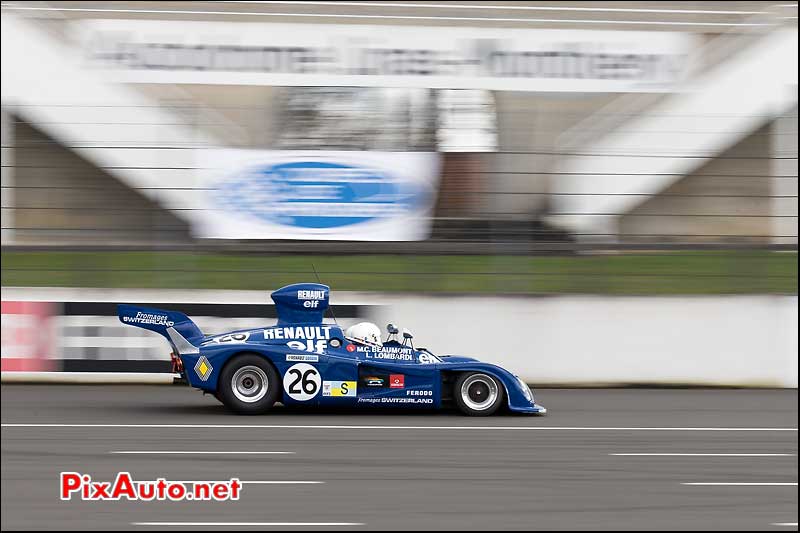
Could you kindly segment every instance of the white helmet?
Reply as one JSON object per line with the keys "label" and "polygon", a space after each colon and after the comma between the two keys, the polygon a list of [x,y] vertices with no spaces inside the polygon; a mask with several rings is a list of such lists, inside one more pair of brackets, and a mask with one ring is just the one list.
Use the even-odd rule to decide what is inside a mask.
{"label": "white helmet", "polygon": [[382,347],[380,328],[375,324],[368,322],[361,322],[347,328],[345,332],[345,337],[354,342],[375,346]]}

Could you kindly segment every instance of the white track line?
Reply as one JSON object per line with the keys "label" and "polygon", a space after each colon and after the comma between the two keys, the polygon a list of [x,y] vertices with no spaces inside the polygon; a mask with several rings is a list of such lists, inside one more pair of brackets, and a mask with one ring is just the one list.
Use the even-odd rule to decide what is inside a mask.
{"label": "white track line", "polygon": [[787,522],[785,523],[773,523],[770,525],[775,526],[795,527],[799,526],[797,522],[791,523],[792,522]]}
{"label": "white track line", "polygon": [[557,19],[547,18],[478,17],[450,16],[398,15],[327,13],[303,13],[281,12],[191,10],[114,8],[74,8],[19,6],[12,4],[2,4],[2,8],[11,10],[100,13],[176,14],[186,15],[190,14],[207,15],[266,17],[328,18],[426,20],[473,21],[490,23],[497,22],[504,22],[594,24],[658,25],[685,26],[720,26],[727,27],[750,26],[765,26],[772,25],[767,23],[725,22],[650,21],[644,20]]}
{"label": "white track line", "polygon": [[0,375],[1,383],[81,383],[88,384],[92,383],[111,384],[122,383],[145,384],[172,384],[175,378],[179,378],[180,374],[166,373],[162,372],[156,373],[130,372],[62,372],[58,371],[48,372],[15,372],[3,371]]}
{"label": "white track line", "polygon": [[131,525],[140,526],[144,526],[167,527],[171,526],[184,527],[199,527],[208,526],[231,527],[310,527],[338,527],[363,526],[363,523],[347,522],[131,522]]}
{"label": "white track line", "polygon": [[677,456],[700,457],[792,457],[797,454],[781,453],[609,453],[610,456]]}
{"label": "white track line", "polygon": [[[235,4],[263,4],[294,5],[350,6],[367,7],[400,7],[445,9],[502,10],[555,11],[616,12],[690,14],[762,14],[758,11],[698,10],[684,9],[654,9],[630,8],[580,7],[552,6],[530,6],[463,4],[450,3],[446,4],[426,4],[406,2],[359,2],[276,0],[245,0],[243,1],[224,1],[220,3]],[[792,4],[787,7],[797,7]]]}
{"label": "white track line", "polygon": [[281,484],[324,484],[324,481],[241,481],[242,484],[258,485]]}
{"label": "white track line", "polygon": [[[238,480],[243,485],[275,485],[298,484],[325,484],[325,481],[289,480]],[[195,484],[200,483],[226,483],[231,480],[219,480],[215,481],[201,480],[170,480],[171,483]],[[155,479],[147,481],[136,481],[136,483],[156,483]]]}
{"label": "white track line", "polygon": [[681,483],[682,485],[703,486],[797,486],[798,482],[691,482],[687,483]]}
{"label": "white track line", "polygon": [[797,432],[799,428],[787,428],[705,427],[584,427],[550,426],[402,426],[380,425],[304,425],[208,424],[88,424],[48,423],[1,423],[0,427],[7,428],[115,428],[194,429],[332,429],[353,430],[357,429],[372,430],[378,429],[389,430],[473,430],[496,431],[696,431],[771,432]]}
{"label": "white track line", "polygon": [[[321,481],[295,480],[238,480],[240,484],[245,485],[293,485],[324,484],[327,482]],[[170,483],[193,484],[201,484],[216,483],[218,484],[230,482],[230,478],[226,480],[170,480]],[[132,482],[136,484],[153,484],[157,483],[157,480],[138,480]]]}
{"label": "white track line", "polygon": [[295,454],[295,452],[287,451],[151,451],[111,451],[110,454],[145,454],[149,455],[172,454],[186,454],[209,455],[271,455],[273,454],[278,455]]}

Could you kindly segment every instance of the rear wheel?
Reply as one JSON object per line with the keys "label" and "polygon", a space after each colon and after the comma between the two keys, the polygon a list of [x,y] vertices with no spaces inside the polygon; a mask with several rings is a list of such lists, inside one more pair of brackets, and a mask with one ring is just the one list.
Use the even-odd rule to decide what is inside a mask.
{"label": "rear wheel", "polygon": [[237,357],[229,362],[220,374],[216,397],[227,407],[238,414],[260,414],[269,410],[277,400],[280,393],[280,380],[277,372],[271,364],[262,357],[254,354],[244,354]]}
{"label": "rear wheel", "polygon": [[501,383],[495,378],[487,374],[476,372],[460,374],[455,382],[453,394],[456,404],[464,414],[472,416],[488,416],[495,413],[502,405],[505,391]]}

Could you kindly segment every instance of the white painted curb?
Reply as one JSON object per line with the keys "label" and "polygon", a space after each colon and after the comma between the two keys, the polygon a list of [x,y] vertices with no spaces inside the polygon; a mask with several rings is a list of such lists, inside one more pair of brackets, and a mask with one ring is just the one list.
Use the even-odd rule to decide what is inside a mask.
{"label": "white painted curb", "polygon": [[172,384],[175,378],[180,378],[179,374],[169,373],[108,372],[15,372],[2,372],[0,378],[1,383],[66,383],[91,384],[95,383],[102,384]]}

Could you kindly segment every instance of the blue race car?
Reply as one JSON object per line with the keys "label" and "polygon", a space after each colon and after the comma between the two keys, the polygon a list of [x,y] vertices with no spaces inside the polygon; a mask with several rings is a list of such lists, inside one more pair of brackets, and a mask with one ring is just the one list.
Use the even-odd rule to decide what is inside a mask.
{"label": "blue race car", "polygon": [[289,405],[406,407],[411,408],[441,408],[454,404],[466,415],[489,416],[505,405],[513,412],[543,414],[547,409],[535,403],[531,390],[520,378],[498,366],[459,356],[438,356],[423,348],[414,348],[412,334],[389,325],[389,339],[381,343],[380,334],[361,324],[344,331],[337,325],[322,322],[329,303],[329,286],[313,283],[288,285],[272,293],[278,316],[277,325],[210,336],[205,334],[183,313],[128,305],[117,307],[120,322],[157,332],[168,340],[173,350],[173,367],[191,386],[211,393],[232,411],[242,414],[259,414],[267,412],[277,402]]}

